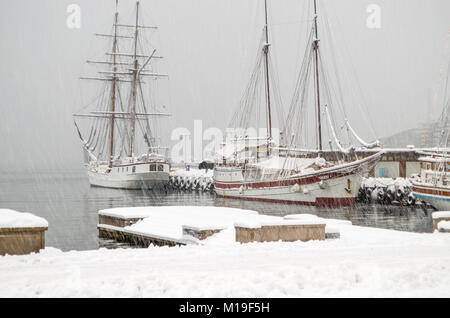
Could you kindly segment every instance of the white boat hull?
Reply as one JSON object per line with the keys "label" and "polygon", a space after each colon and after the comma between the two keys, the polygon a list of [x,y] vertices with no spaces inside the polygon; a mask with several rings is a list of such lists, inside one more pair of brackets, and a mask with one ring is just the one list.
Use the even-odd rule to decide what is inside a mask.
{"label": "white boat hull", "polygon": [[119,176],[106,173],[101,173],[90,171],[88,171],[89,182],[93,186],[105,187],[109,188],[128,189],[147,189],[162,188],[168,182],[169,178],[169,173],[165,172],[159,172],[157,171],[153,172],[139,173],[124,175]]}
{"label": "white boat hull", "polygon": [[301,175],[279,180],[262,180],[249,182],[244,180],[241,169],[229,167],[217,167],[214,172],[215,190],[219,196],[240,199],[288,204],[292,204],[333,207],[352,206],[355,204],[359,188],[362,181],[362,175],[371,169],[375,163],[379,160],[380,155],[375,155],[365,159],[349,164],[321,170],[309,174]]}
{"label": "white boat hull", "polygon": [[438,210],[446,211],[450,210],[450,187],[436,186],[429,184],[413,183],[413,195],[416,199],[421,200],[428,203]]}
{"label": "white boat hull", "polygon": [[110,168],[106,165],[93,166],[91,169],[88,165],[88,174],[90,185],[95,186],[122,189],[151,189],[162,188],[169,182],[169,165],[165,162],[145,162],[141,163],[125,163],[121,165],[115,165]]}
{"label": "white boat hull", "polygon": [[244,186],[236,188],[221,188],[216,186],[215,190],[219,196],[232,198],[288,204],[296,204],[318,206],[350,206],[355,204],[356,197],[361,181],[361,177],[355,174],[337,178],[331,179],[324,182],[317,182],[305,183],[297,188],[295,185],[262,187],[254,188]]}

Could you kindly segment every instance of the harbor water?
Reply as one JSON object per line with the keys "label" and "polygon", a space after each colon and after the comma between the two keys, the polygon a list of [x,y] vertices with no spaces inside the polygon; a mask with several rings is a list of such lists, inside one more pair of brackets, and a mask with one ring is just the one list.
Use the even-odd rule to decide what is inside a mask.
{"label": "harbor water", "polygon": [[99,241],[97,227],[98,219],[97,210],[119,207],[138,206],[178,205],[211,206],[231,207],[255,210],[264,214],[282,216],[289,214],[310,213],[326,218],[349,220],[355,225],[366,226],[415,232],[433,232],[431,215],[432,209],[419,206],[410,207],[397,205],[359,204],[351,208],[332,209],[239,200],[220,198],[209,192],[195,192],[172,191],[168,193],[136,190],[121,190],[90,187],[85,170],[76,170],[18,172],[2,174],[0,181],[0,208],[8,208],[24,212],[29,212],[45,218],[49,223],[49,228],[46,234],[46,245],[66,251],[73,250],[90,250],[105,246],[105,242]]}

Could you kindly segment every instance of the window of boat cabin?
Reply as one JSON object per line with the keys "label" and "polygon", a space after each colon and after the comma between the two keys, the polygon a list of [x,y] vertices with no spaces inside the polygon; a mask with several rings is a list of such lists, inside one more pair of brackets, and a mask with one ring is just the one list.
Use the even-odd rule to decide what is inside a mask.
{"label": "window of boat cabin", "polygon": [[261,180],[262,175],[262,171],[261,169],[257,169],[256,172],[255,179],[259,180],[260,178]]}
{"label": "window of boat cabin", "polygon": [[265,174],[264,178],[269,180],[273,180],[277,178],[279,174],[279,171],[269,170],[265,173]]}
{"label": "window of boat cabin", "polygon": [[274,175],[274,179],[279,179],[280,173],[281,175],[281,170],[277,170]]}
{"label": "window of boat cabin", "polygon": [[152,171],[156,171],[156,165],[152,164],[153,165],[149,165],[149,170]]}
{"label": "window of boat cabin", "polygon": [[133,166],[132,168],[132,172],[135,173],[136,171],[136,166]]}
{"label": "window of boat cabin", "polygon": [[163,165],[158,165],[158,171],[164,171],[164,169]]}
{"label": "window of boat cabin", "polygon": [[256,175],[256,170],[253,168],[252,168],[247,171],[248,173],[248,178],[252,180],[255,179]]}

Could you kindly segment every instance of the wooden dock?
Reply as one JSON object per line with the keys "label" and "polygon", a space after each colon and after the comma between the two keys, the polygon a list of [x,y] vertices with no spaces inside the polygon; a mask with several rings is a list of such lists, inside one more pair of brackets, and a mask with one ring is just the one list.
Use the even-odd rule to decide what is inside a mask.
{"label": "wooden dock", "polygon": [[260,227],[256,227],[241,225],[235,225],[236,235],[236,242],[244,243],[255,242],[273,242],[282,241],[287,242],[317,240],[325,240],[326,237],[325,232],[325,224],[281,224],[277,225],[261,225]]}
{"label": "wooden dock", "polygon": [[8,209],[0,209],[0,255],[21,255],[33,253],[39,253],[40,250],[45,248],[45,231],[48,230],[48,222],[42,218],[29,213],[20,212]]}
{"label": "wooden dock", "polygon": [[201,228],[189,225],[182,226],[183,238],[180,239],[138,232],[124,228],[134,224],[143,219],[143,217],[139,218],[134,217],[130,218],[118,216],[103,215],[99,213],[99,223],[98,225],[99,237],[105,239],[111,239],[123,243],[127,243],[139,247],[148,247],[152,245],[159,246],[169,246],[169,247],[186,245],[191,244],[197,244],[199,240],[203,240],[212,235],[221,231],[224,227],[216,228]]}
{"label": "wooden dock", "polygon": [[450,232],[449,230],[445,229],[440,229],[439,227],[439,223],[443,221],[445,221],[449,222],[450,220],[450,212],[441,211],[437,211],[432,213],[433,223],[433,230],[437,230],[441,232]]}
{"label": "wooden dock", "polygon": [[40,250],[45,248],[45,231],[49,229],[46,227],[28,227],[26,228],[0,228],[0,255],[21,255],[33,253],[39,253]]}
{"label": "wooden dock", "polygon": [[[137,247],[162,246],[179,246],[193,244],[203,244],[202,241],[224,230],[228,227],[235,227],[235,242],[245,243],[254,242],[274,242],[281,241],[286,242],[320,240],[324,240],[328,238],[339,238],[339,230],[333,229],[326,230],[326,223],[321,219],[295,219],[291,215],[291,219],[276,218],[269,216],[248,214],[243,214],[245,221],[240,223],[226,222],[215,219],[208,219],[209,214],[205,214],[205,220],[201,219],[191,223],[187,217],[184,224],[178,220],[175,225],[181,227],[179,234],[174,237],[170,237],[158,235],[160,231],[156,231],[152,234],[150,229],[158,229],[151,226],[132,226],[143,219],[150,223],[154,219],[156,225],[162,216],[156,212],[154,207],[147,211],[142,209],[125,213],[105,210],[99,211],[99,220],[98,229],[100,238],[111,239],[121,243],[127,243]],[[242,216],[237,213],[236,220],[241,220]],[[168,219],[164,221],[168,224],[172,221]],[[178,233],[172,229],[170,233]],[[163,212],[165,217],[167,212]]]}
{"label": "wooden dock", "polygon": [[125,229],[122,227],[113,226],[104,224],[99,224],[98,227],[99,233],[99,237],[105,239],[112,239],[122,243],[126,243],[130,244],[134,246],[146,248],[152,245],[159,246],[179,246],[183,245],[192,244],[194,241],[184,240],[180,240],[161,236],[151,235],[146,234]]}

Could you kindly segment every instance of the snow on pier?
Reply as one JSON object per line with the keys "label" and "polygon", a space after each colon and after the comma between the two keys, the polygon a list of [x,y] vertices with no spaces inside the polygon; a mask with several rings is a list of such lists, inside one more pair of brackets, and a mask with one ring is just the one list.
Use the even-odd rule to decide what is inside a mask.
{"label": "snow on pier", "polygon": [[45,247],[45,232],[48,228],[48,222],[42,218],[29,213],[18,212],[10,209],[0,209],[0,255],[17,255],[28,254],[33,252],[37,253]]}
{"label": "snow on pier", "polygon": [[0,209],[0,228],[31,228],[48,227],[48,222],[43,218],[39,217],[27,212],[20,212],[9,209]]}
{"label": "snow on pier", "polygon": [[[181,206],[114,208],[99,211],[99,233],[101,237],[121,240],[123,235],[128,242],[134,238],[138,246],[153,244],[159,245],[218,244],[232,244],[236,241],[242,241],[235,228],[239,228],[240,233],[247,231],[246,229],[258,229],[261,233],[270,230],[273,235],[260,235],[259,239],[255,238],[249,241],[307,240],[316,239],[325,239],[326,228],[329,224],[334,228],[341,223],[311,215],[284,217],[262,215],[255,211],[231,208],[215,207]],[[322,228],[322,235],[311,232],[318,227]],[[331,230],[327,233],[336,233]],[[283,234],[290,231],[289,235]]]}
{"label": "snow on pier", "polygon": [[434,230],[437,230],[441,232],[450,232],[450,211],[438,211],[432,213],[433,225]]}

